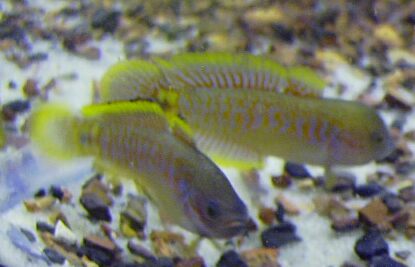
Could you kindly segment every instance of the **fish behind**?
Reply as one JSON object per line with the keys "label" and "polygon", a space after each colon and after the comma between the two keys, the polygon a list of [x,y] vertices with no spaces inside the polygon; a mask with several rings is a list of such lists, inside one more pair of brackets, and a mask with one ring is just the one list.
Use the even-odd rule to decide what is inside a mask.
{"label": "fish behind", "polygon": [[158,207],[161,217],[201,236],[219,238],[228,238],[246,232],[250,222],[246,207],[220,169],[208,158],[202,154],[186,136],[186,132],[178,118],[167,119],[159,105],[153,102],[140,101],[111,104],[93,105],[85,107],[80,113],[76,113],[65,107],[58,105],[45,105],[34,112],[30,121],[32,141],[49,155],[64,159],[80,156],[93,156],[100,167],[113,174],[132,178],[145,191]]}
{"label": "fish behind", "polygon": [[295,162],[321,165],[329,168],[334,165],[360,165],[376,159],[381,159],[388,155],[393,148],[392,139],[384,123],[376,111],[362,104],[356,102],[332,99],[314,98],[306,98],[277,93],[247,90],[214,90],[194,89],[191,94],[175,92],[176,96],[168,99],[175,99],[178,111],[194,129],[198,146],[214,158],[229,158],[250,165],[261,160],[264,156],[271,155]]}

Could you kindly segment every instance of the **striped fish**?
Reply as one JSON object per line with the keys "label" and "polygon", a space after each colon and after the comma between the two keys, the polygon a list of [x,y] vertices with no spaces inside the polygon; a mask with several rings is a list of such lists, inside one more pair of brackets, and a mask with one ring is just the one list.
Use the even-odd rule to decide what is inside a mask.
{"label": "striped fish", "polygon": [[274,61],[263,57],[247,54],[213,53],[185,53],[174,56],[168,60],[154,58],[153,63],[141,60],[122,61],[112,66],[106,73],[101,82],[101,101],[106,102],[121,100],[129,100],[139,98],[155,98],[158,90],[167,88],[192,90],[193,88],[216,89],[247,89],[277,92],[306,97],[321,97],[325,84],[324,80],[309,68],[303,67],[296,67],[286,68]]}
{"label": "striped fish", "polygon": [[106,105],[93,105],[84,108],[79,115],[60,105],[46,105],[35,111],[30,120],[32,141],[49,155],[62,159],[80,156],[93,156],[101,168],[116,175],[132,178],[146,192],[159,208],[162,217],[191,231],[206,237],[228,238],[245,232],[250,225],[246,207],[220,169],[208,158],[196,149],[190,138],[183,138],[186,132],[179,119],[167,119],[159,105],[151,102],[121,103]]}
{"label": "striped fish", "polygon": [[393,147],[392,140],[382,120],[373,109],[355,102],[331,99],[313,98],[304,98],[278,93],[253,91],[248,89],[242,90],[214,90],[194,89],[191,94],[180,93],[175,97],[178,111],[194,129],[198,147],[214,158],[219,159],[223,158],[234,159],[235,164],[248,166],[261,160],[264,156],[273,155],[295,162],[314,164],[329,167],[333,165],[357,165],[385,157]]}

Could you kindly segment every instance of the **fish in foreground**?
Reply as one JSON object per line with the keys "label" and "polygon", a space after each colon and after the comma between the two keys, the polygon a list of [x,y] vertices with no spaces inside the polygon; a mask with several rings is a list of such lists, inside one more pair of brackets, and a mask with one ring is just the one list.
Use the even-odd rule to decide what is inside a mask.
{"label": "fish in foreground", "polygon": [[101,101],[106,102],[122,100],[129,100],[139,98],[156,98],[159,90],[168,88],[192,90],[193,88],[216,89],[250,89],[254,91],[262,91],[277,92],[306,97],[318,97],[322,95],[325,85],[325,81],[309,68],[300,66],[287,68],[272,60],[264,57],[247,54],[215,53],[186,53],[176,55],[168,60],[154,57],[152,61],[134,60],[122,61],[112,66],[106,73],[102,79],[100,95]]}
{"label": "fish in foreground", "polygon": [[80,156],[94,156],[98,166],[114,174],[131,178],[145,191],[158,207],[162,218],[179,225],[188,230],[205,237],[228,238],[247,232],[250,222],[246,207],[220,169],[208,158],[202,154],[186,136],[186,131],[178,118],[167,118],[158,104],[151,102],[140,101],[138,102],[121,102],[116,104],[87,106],[78,115],[65,107],[58,105],[44,105],[33,113],[30,123],[32,141],[50,155],[62,159]]}

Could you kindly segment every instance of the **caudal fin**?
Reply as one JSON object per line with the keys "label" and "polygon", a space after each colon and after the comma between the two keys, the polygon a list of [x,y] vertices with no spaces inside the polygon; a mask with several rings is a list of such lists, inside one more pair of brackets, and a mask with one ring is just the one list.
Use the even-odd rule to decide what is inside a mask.
{"label": "caudal fin", "polygon": [[36,145],[45,153],[49,156],[60,159],[67,159],[80,155],[79,139],[76,135],[76,118],[73,111],[67,106],[55,104],[46,104],[35,110],[29,120],[30,134],[32,142]]}

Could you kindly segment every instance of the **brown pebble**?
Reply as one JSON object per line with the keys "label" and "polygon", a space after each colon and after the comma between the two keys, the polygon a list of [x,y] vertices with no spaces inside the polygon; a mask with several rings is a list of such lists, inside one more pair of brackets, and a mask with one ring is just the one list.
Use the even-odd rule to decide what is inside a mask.
{"label": "brown pebble", "polygon": [[37,81],[33,79],[27,79],[24,85],[23,86],[23,91],[27,97],[35,97],[39,95],[40,94],[40,90]]}
{"label": "brown pebble", "polygon": [[276,210],[272,208],[262,207],[259,211],[258,217],[261,221],[263,223],[267,225],[271,225],[275,220],[276,218],[275,212],[276,214]]}
{"label": "brown pebble", "polygon": [[288,175],[282,174],[284,175],[273,176],[271,177],[271,181],[274,186],[278,188],[285,188],[289,187],[292,183],[292,177]]}
{"label": "brown pebble", "polygon": [[175,266],[176,267],[204,267],[206,266],[204,261],[202,257],[192,257],[194,258],[180,260]]}
{"label": "brown pebble", "polygon": [[99,175],[97,175],[92,178],[86,183],[85,184],[82,189],[82,195],[86,195],[90,193],[95,195],[102,200],[105,204],[109,206],[113,204],[113,200],[111,196],[110,195],[110,188],[105,184],[104,184]]}
{"label": "brown pebble", "polygon": [[360,222],[357,216],[351,215],[347,216],[341,216],[333,218],[332,219],[332,225],[331,225],[333,229],[334,230],[338,232],[345,232],[353,230],[359,227],[360,226]]}
{"label": "brown pebble", "polygon": [[52,196],[51,196],[48,195],[43,197],[34,199],[32,200],[28,200],[24,201],[24,204],[26,208],[29,212],[36,212],[48,209],[49,208],[50,208],[57,202],[55,198]]}
{"label": "brown pebble", "polygon": [[392,227],[388,213],[388,209],[381,199],[377,198],[375,198],[369,203],[364,207],[359,210],[359,219],[364,222],[370,225],[375,226],[380,230],[385,231],[390,230]]}
{"label": "brown pebble", "polygon": [[278,260],[278,249],[274,248],[255,248],[242,252],[241,255],[242,259],[246,262],[248,266],[253,267],[279,267],[280,265],[277,260]]}
{"label": "brown pebble", "polygon": [[154,253],[159,257],[168,257],[170,258],[191,256],[185,243],[184,238],[181,234],[174,233],[165,231],[152,231],[150,235],[150,240],[151,240]]}
{"label": "brown pebble", "polygon": [[84,238],[84,243],[90,246],[98,247],[107,251],[113,252],[115,253],[117,249],[117,247],[115,243],[111,240],[107,238],[96,236],[98,235],[88,235],[88,236]]}
{"label": "brown pebble", "polygon": [[281,204],[285,210],[287,214],[294,215],[298,215],[300,212],[300,210],[298,206],[291,200],[282,194],[280,195],[278,195],[275,200],[276,202]]}

